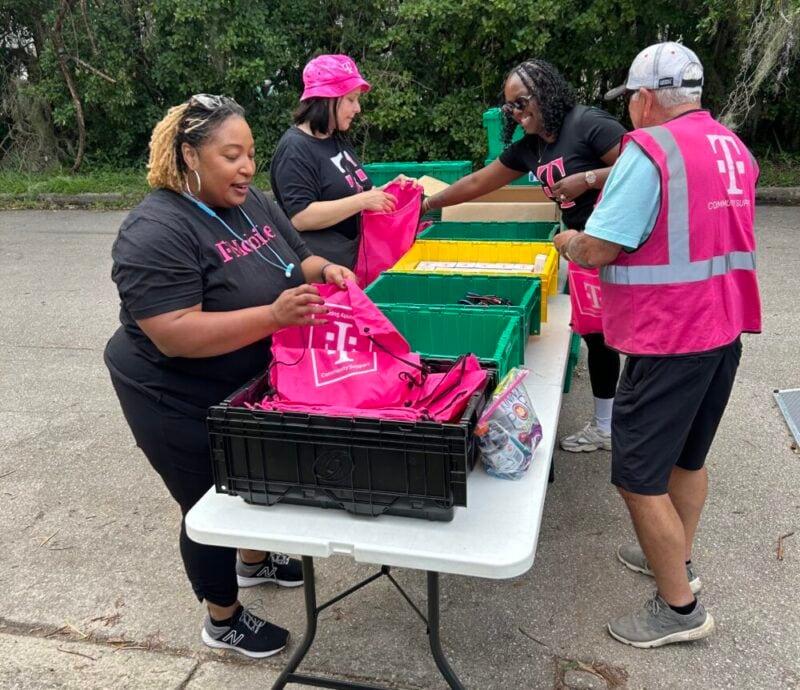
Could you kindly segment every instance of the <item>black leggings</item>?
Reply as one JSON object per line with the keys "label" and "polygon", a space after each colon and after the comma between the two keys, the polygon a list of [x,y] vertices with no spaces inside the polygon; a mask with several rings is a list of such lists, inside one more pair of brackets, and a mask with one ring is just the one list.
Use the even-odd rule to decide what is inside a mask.
{"label": "black leggings", "polygon": [[598,332],[582,336],[588,348],[588,367],[593,396],[597,398],[609,399],[614,397],[620,372],[620,357],[618,353],[606,346],[603,334]]}
{"label": "black leggings", "polygon": [[[172,495],[179,505],[184,516],[213,484],[206,420],[192,417],[174,410],[121,380],[112,373],[111,379],[125,416],[138,446],[161,477]],[[206,600],[219,606],[229,606],[237,602],[238,590],[235,569],[236,549],[198,544],[188,539],[182,518],[179,538],[180,550],[185,569],[193,589],[199,600]]]}

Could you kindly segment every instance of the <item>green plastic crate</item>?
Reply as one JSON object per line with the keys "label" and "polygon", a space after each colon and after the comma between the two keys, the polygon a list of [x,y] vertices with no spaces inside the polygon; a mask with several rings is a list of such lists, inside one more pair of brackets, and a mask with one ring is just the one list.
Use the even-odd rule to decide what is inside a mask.
{"label": "green plastic crate", "polygon": [[428,359],[453,360],[464,354],[472,353],[483,363],[497,370],[498,380],[504,376],[511,367],[523,365],[524,353],[519,334],[523,327],[519,314],[491,312],[487,310],[469,310],[447,307],[403,305],[381,305],[380,309],[408,341],[412,349]]}
{"label": "green plastic crate", "polygon": [[[488,155],[487,163],[488,162],[498,157],[507,146],[503,141],[504,118],[500,108],[491,108],[483,113],[482,119],[483,127],[486,131]],[[518,125],[513,132],[511,141],[512,143],[521,139],[524,135],[522,128]]]}
{"label": "green plastic crate", "polygon": [[417,162],[409,161],[370,163],[362,166],[375,186],[381,186],[391,181],[401,174],[410,177],[417,178],[427,175],[446,183],[451,184],[472,172],[473,166],[471,161],[461,160],[463,161],[435,161]]}
{"label": "green plastic crate", "polygon": [[460,241],[475,240],[498,241],[551,241],[559,228],[559,223],[533,221],[529,222],[496,222],[466,221],[452,222],[436,222],[419,235],[419,239],[436,240],[456,240]]}
{"label": "green plastic crate", "polygon": [[575,369],[579,360],[581,343],[581,336],[573,331],[570,342],[569,353],[563,389],[563,393],[569,393]]}
{"label": "green plastic crate", "polygon": [[[380,275],[364,292],[378,305],[410,304],[420,306],[447,306],[469,310],[507,311],[520,314],[523,320],[521,335],[524,348],[529,334],[538,335],[541,329],[541,280],[536,277],[513,276],[445,275],[389,272]],[[459,305],[458,300],[464,298],[467,292],[489,295],[496,295],[510,300],[513,304],[492,306],[478,305]]]}

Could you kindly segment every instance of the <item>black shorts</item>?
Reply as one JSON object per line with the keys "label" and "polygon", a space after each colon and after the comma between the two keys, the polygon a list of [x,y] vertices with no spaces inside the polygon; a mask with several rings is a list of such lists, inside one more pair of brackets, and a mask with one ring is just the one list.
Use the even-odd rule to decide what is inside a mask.
{"label": "black shorts", "polygon": [[648,495],[667,494],[670,473],[675,466],[688,470],[698,470],[702,468],[729,398],[741,356],[741,342],[738,337],[732,344],[715,350],[693,355],[665,357],[633,356],[628,358],[617,389],[612,417],[612,484],[633,493]]}

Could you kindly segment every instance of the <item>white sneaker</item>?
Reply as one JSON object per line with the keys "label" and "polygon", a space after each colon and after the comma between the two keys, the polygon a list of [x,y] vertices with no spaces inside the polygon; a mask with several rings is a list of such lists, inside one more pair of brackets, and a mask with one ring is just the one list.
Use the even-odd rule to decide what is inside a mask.
{"label": "white sneaker", "polygon": [[583,429],[571,435],[561,439],[560,445],[563,450],[571,452],[591,452],[601,450],[611,451],[611,434],[600,429],[592,422],[588,422]]}

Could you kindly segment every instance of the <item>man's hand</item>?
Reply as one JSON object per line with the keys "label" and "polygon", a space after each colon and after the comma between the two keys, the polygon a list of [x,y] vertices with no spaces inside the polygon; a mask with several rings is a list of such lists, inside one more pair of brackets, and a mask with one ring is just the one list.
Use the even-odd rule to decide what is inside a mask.
{"label": "man's hand", "polygon": [[570,259],[566,252],[566,248],[570,240],[574,237],[580,234],[579,231],[570,229],[565,231],[559,232],[554,238],[554,245],[560,255],[569,260]]}

